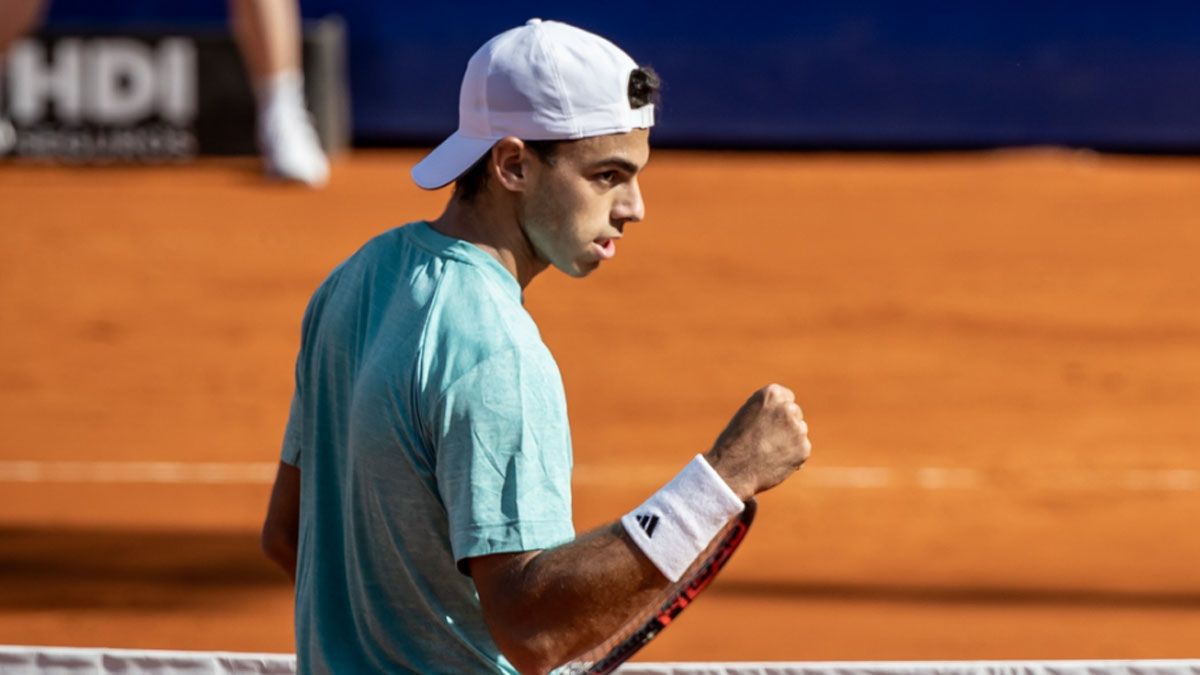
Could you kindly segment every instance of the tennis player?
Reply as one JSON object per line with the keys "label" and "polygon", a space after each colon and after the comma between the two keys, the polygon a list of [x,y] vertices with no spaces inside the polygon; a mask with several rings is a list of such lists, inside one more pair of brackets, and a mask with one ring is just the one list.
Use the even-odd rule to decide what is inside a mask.
{"label": "tennis player", "polygon": [[535,19],[491,39],[471,58],[461,87],[459,129],[413,168],[413,179],[424,189],[456,184],[445,211],[437,220],[414,222],[376,237],[333,271],[314,294],[303,321],[294,395],[279,470],[263,532],[264,550],[295,578],[298,667],[301,673],[419,672],[424,673],[545,672],[600,641],[670,585],[751,496],[791,476],[810,454],[806,424],[790,390],[773,384],[753,394],[706,454],[697,456],[647,502],[608,525],[576,538],[571,522],[571,444],[562,377],[521,301],[524,288],[548,266],[581,278],[613,258],[627,225],[644,218],[638,175],[647,163],[658,78],[610,42],[573,26]]}

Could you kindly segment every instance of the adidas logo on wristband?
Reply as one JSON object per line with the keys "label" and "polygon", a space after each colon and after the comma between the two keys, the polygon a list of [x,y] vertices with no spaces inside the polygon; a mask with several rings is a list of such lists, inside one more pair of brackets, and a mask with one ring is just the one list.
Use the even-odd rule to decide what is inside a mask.
{"label": "adidas logo on wristband", "polygon": [[655,530],[659,522],[659,516],[655,515],[640,514],[635,516],[635,518],[638,524],[648,537],[652,537]]}
{"label": "adidas logo on wristband", "polygon": [[[741,500],[701,455],[696,455],[690,463],[666,485],[639,506],[622,517],[621,522],[632,541],[668,580],[676,582],[729,521],[746,507]],[[660,531],[658,527],[661,520],[664,524]]]}

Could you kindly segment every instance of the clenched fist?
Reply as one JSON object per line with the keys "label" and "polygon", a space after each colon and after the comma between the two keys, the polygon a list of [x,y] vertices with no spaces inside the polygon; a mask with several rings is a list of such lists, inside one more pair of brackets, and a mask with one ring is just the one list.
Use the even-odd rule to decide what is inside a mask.
{"label": "clenched fist", "polygon": [[811,453],[807,423],[792,391],[781,385],[771,384],[755,392],[734,416],[705,458],[740,498],[744,500],[777,485],[798,470]]}

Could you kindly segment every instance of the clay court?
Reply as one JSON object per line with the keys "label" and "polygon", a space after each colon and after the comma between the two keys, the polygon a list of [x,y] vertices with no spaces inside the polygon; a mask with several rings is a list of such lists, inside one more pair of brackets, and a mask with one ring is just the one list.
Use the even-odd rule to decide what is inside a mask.
{"label": "clay court", "polygon": [[[574,430],[576,526],[585,530],[630,509],[710,443],[747,394],[773,380],[794,387],[811,423],[814,457],[797,478],[765,496],[748,542],[703,600],[640,656],[652,660],[725,660],[1163,658],[1200,656],[1200,303],[1200,160],[1101,155],[1050,150],[938,155],[854,155],[658,152],[644,175],[648,220],[629,229],[615,260],[583,282],[549,272],[527,288],[526,302],[563,371]],[[446,193],[421,193],[407,177],[419,151],[363,152],[338,160],[331,188],[316,193],[262,184],[254,160],[208,160],[180,167],[94,169],[0,164],[0,627],[0,643],[264,651],[292,650],[290,587],[257,553],[256,531],[265,506],[288,404],[300,318],[309,295],[329,269],[377,232],[439,212]]]}

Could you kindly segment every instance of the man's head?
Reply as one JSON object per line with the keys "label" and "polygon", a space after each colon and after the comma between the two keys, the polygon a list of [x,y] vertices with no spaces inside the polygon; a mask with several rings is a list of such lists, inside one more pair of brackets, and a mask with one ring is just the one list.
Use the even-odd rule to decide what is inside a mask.
{"label": "man's head", "polygon": [[575,276],[585,275],[614,253],[613,243],[627,222],[640,220],[644,211],[636,175],[649,159],[648,130],[652,125],[660,81],[652,69],[639,67],[628,55],[603,38],[565,24],[535,20],[490,39],[470,60],[460,94],[460,129],[413,168],[413,178],[422,188],[435,189],[455,181],[454,201],[470,204],[510,207],[538,259]]}
{"label": "man's head", "polygon": [[[658,103],[661,86],[661,81],[655,70],[648,66],[640,66],[629,72],[626,98],[631,109],[635,110],[653,106]],[[486,152],[454,181],[454,196],[468,201],[480,193],[488,178],[487,164],[490,158]],[[524,144],[544,162],[551,163],[555,161],[559,147],[572,141],[554,140],[526,140]]]}

